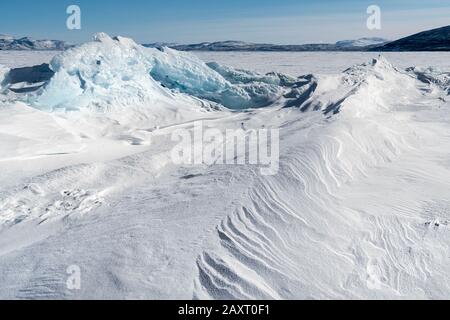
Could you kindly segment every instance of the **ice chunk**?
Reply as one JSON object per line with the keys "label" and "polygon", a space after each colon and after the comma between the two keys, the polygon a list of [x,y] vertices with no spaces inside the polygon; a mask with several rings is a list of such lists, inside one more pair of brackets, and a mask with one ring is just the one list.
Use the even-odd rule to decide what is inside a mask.
{"label": "ice chunk", "polygon": [[5,81],[7,76],[9,72],[9,68],[6,67],[2,65],[0,65],[0,94],[3,90],[5,85]]}
{"label": "ice chunk", "polygon": [[87,108],[98,110],[103,110],[112,108],[116,109],[128,105],[141,105],[146,102],[151,102],[160,99],[169,98],[168,92],[149,76],[152,64],[151,59],[143,54],[137,44],[133,42],[124,42],[120,40],[115,40],[104,34],[96,34],[94,42],[90,42],[68,50],[56,56],[51,62],[51,69],[56,73],[41,94],[35,99],[34,104],[42,109],[55,110],[55,109],[76,110]]}
{"label": "ice chunk", "polygon": [[241,109],[266,106],[281,95],[282,90],[278,85],[276,77],[247,74],[247,78],[241,77],[242,81],[231,81],[193,55],[165,48],[161,51],[154,48],[146,48],[137,44],[133,40],[121,37],[112,38],[104,33],[94,35],[94,41],[72,48],[58,55],[52,60],[50,65],[55,74],[39,95],[32,99],[32,104],[40,109],[52,111],[57,109],[70,110],[91,109],[102,110],[133,105],[146,105],[157,100],[175,100],[177,96],[173,91],[216,102],[232,109]]}
{"label": "ice chunk", "polygon": [[163,53],[155,60],[155,64],[151,72],[152,77],[160,82],[165,86],[200,98],[214,101],[232,109],[240,109],[262,107],[269,104],[281,95],[281,90],[275,80],[272,84],[261,81],[262,77],[253,76],[253,82],[250,81],[250,75],[247,73],[247,79],[239,81],[237,77],[233,80],[231,76],[226,77],[220,72],[191,54],[167,48],[163,48]]}
{"label": "ice chunk", "polygon": [[408,72],[412,72],[417,78],[419,80],[426,83],[432,83],[440,87],[450,95],[450,72],[446,72],[438,68],[432,67],[425,68],[421,67],[412,67],[407,69]]}
{"label": "ice chunk", "polygon": [[233,84],[237,84],[259,82],[265,83],[273,85],[280,85],[280,80],[279,76],[274,73],[263,75],[258,73],[240,69],[236,69],[226,66],[220,64],[216,62],[206,63],[209,67],[217,72],[227,80]]}

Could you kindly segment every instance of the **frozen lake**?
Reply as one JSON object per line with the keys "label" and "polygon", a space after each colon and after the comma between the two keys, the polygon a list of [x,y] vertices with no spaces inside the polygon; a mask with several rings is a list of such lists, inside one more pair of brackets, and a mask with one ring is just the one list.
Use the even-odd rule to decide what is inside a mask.
{"label": "frozen lake", "polygon": [[29,66],[38,65],[44,63],[49,63],[53,56],[60,52],[54,51],[0,51],[0,65],[6,66],[10,68],[15,68]]}
{"label": "frozen lake", "polygon": [[[450,75],[431,69],[400,72],[399,68],[415,65],[440,67],[449,71],[448,53],[392,53],[361,66],[377,55],[372,53],[196,53],[204,60],[262,72],[277,71],[295,75],[311,73],[321,74],[290,82],[278,74],[262,77],[215,66],[209,69],[201,60],[177,52],[145,50],[127,39],[115,41],[103,33],[96,40],[76,48],[61,57],[58,70],[45,87],[39,87],[43,79],[23,71],[4,78],[6,69],[0,68],[0,282],[0,299],[247,299],[252,300],[291,299],[387,299],[448,299],[450,292]],[[47,63],[56,52],[0,52],[0,63],[15,67]],[[70,279],[78,273],[79,290],[72,290]]]}
{"label": "frozen lake", "polygon": [[[370,52],[194,52],[198,57],[207,62],[213,61],[233,67],[256,71],[261,73],[276,72],[285,73],[295,76],[312,73],[321,74],[337,74],[348,68],[349,66],[366,62],[378,56],[378,53]],[[450,70],[450,52],[408,52],[404,53],[382,53],[393,64],[401,68],[406,68],[412,66],[431,66],[441,68],[445,70]],[[20,67],[48,63],[57,52],[51,51],[0,51],[0,64],[10,67]]]}
{"label": "frozen lake", "polygon": [[[285,73],[295,76],[312,73],[321,74],[336,74],[342,72],[350,66],[363,63],[377,57],[380,54],[373,52],[224,52],[196,52],[195,54],[205,61],[209,62],[212,61],[238,68],[248,69],[262,73],[275,72]],[[435,53],[423,52],[408,52],[404,53],[382,53],[392,64],[401,68],[406,68],[412,66],[429,66],[438,67],[446,70],[450,70],[450,52],[439,52]]]}

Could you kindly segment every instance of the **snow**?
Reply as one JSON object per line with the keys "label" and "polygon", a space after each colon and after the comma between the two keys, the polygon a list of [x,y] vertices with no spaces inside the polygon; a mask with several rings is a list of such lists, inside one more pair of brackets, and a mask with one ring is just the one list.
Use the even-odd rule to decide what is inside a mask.
{"label": "snow", "polygon": [[422,81],[435,84],[443,88],[447,88],[447,92],[450,92],[448,89],[450,89],[450,72],[443,71],[441,68],[431,67],[423,68],[425,67],[413,67],[406,69],[413,73],[418,78]]}
{"label": "snow", "polygon": [[[330,74],[314,72],[295,78],[279,74],[282,61],[271,60],[265,67],[276,73],[256,74],[264,57],[257,54],[249,68],[221,62],[206,64],[194,56],[170,50],[144,49],[128,39],[99,34],[94,41],[58,54],[50,63],[55,75],[38,91],[0,96],[0,266],[0,297],[4,299],[103,299],[190,299],[194,298],[215,299],[445,299],[450,294],[450,267],[448,254],[450,243],[450,126],[448,64],[443,55],[418,55],[409,60],[360,54],[361,64],[345,65],[345,54],[335,56],[338,61],[320,53],[298,62],[296,53],[288,58],[300,63],[315,61],[315,70],[335,69]],[[196,120],[219,130],[273,128],[280,128],[280,166],[278,174],[263,177],[257,167],[248,165],[176,165],[171,159],[172,133],[181,127],[192,131]],[[81,290],[70,290],[66,285],[68,267],[74,265],[81,268]],[[260,98],[270,105],[242,110],[244,100],[249,108]],[[242,53],[232,61],[244,65],[248,58]],[[226,100],[231,96],[240,98],[233,104]],[[353,53],[347,53],[348,60],[356,59]]]}
{"label": "snow", "polygon": [[49,63],[54,56],[61,52],[55,51],[11,51],[0,51],[0,64],[10,68],[31,67],[29,66],[39,65],[43,63]]}

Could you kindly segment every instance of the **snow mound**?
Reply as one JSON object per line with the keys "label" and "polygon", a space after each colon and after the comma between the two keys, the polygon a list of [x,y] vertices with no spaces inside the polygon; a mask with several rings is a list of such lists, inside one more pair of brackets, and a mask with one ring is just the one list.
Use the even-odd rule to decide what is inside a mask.
{"label": "snow mound", "polygon": [[411,91],[410,100],[416,98],[415,79],[408,74],[397,69],[382,56],[367,63],[356,65],[346,70],[340,75],[333,77],[328,76],[320,77],[309,75],[299,77],[295,83],[290,87],[290,91],[283,96],[286,100],[284,107],[295,107],[304,112],[309,111],[320,111],[327,115],[342,113],[353,116],[369,116],[378,111],[388,111],[392,106],[386,102],[401,94],[402,90],[407,90]]}
{"label": "snow mound", "polygon": [[[420,96],[420,92],[416,90],[416,79],[395,67],[388,61],[381,55],[370,62],[352,67],[343,72],[342,81],[347,87],[348,94],[340,100],[334,100],[334,104],[328,106],[327,111],[337,112],[344,108],[347,114],[351,113],[356,116],[361,117],[371,117],[378,112],[391,112],[393,107],[390,101],[397,101],[399,106],[404,104],[411,103]],[[406,92],[410,93],[407,95],[403,94]],[[402,100],[398,99],[401,95]]]}
{"label": "snow mound", "polygon": [[344,79],[347,83],[354,84],[360,84],[368,82],[370,79],[375,78],[383,80],[390,75],[397,75],[401,72],[395,67],[387,60],[381,55],[379,57],[369,62],[358,65],[353,66],[344,71]]}
{"label": "snow mound", "polygon": [[118,110],[131,105],[152,105],[156,100],[175,101],[179,98],[179,93],[221,104],[232,109],[240,109],[260,107],[270,104],[276,97],[281,95],[281,90],[274,80],[272,84],[262,78],[255,77],[255,81],[251,85],[245,81],[231,81],[193,55],[165,48],[161,50],[140,46],[130,39],[121,37],[111,38],[107,34],[101,33],[94,36],[94,41],[70,49],[58,55],[51,61],[50,66],[55,74],[42,91],[31,101],[34,106],[45,111],[90,109],[95,111]]}

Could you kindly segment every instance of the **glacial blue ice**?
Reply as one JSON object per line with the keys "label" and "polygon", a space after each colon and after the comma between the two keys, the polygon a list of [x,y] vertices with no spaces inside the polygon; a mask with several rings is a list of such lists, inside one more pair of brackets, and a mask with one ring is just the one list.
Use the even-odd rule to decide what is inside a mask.
{"label": "glacial blue ice", "polygon": [[275,76],[264,76],[224,67],[214,64],[206,64],[194,55],[166,48],[160,50],[153,48],[145,48],[137,44],[133,40],[121,37],[112,38],[102,32],[96,35],[93,41],[70,49],[58,55],[51,61],[50,66],[55,73],[46,86],[30,99],[30,103],[39,109],[48,111],[61,110],[79,110],[84,109],[105,110],[121,108],[131,105],[151,105],[150,102],[160,99],[176,99],[178,93],[185,94],[217,103],[231,109],[242,109],[264,107],[280,97],[283,91],[279,84],[280,80]]}
{"label": "glacial blue ice", "polygon": [[4,87],[5,83],[4,83],[8,73],[9,73],[9,68],[6,67],[2,65],[0,65],[0,93],[2,92]]}

